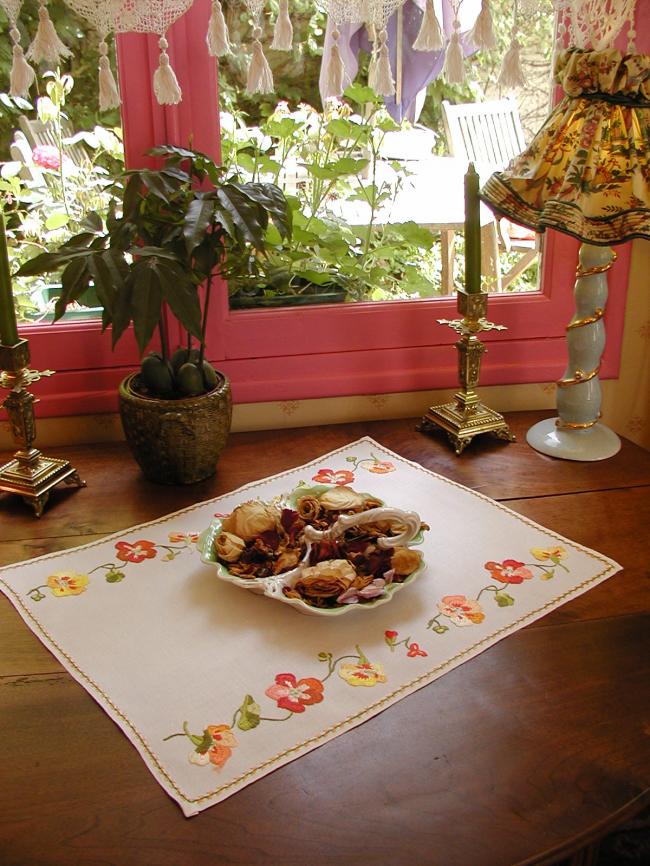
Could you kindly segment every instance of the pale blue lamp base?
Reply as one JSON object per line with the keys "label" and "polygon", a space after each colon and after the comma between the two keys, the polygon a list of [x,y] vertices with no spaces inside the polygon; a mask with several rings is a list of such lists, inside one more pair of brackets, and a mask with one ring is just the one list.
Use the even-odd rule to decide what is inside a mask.
{"label": "pale blue lamp base", "polygon": [[602,460],[614,456],[621,448],[620,438],[610,429],[601,423],[597,423],[588,429],[580,430],[563,428],[556,425],[556,417],[539,422],[528,430],[526,438],[529,445],[534,449],[540,452],[557,458],[585,462]]}

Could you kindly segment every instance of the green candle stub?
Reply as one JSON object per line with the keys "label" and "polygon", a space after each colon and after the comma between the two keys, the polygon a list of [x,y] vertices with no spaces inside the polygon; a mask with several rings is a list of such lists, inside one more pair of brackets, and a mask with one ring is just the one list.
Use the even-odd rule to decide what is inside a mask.
{"label": "green candle stub", "polygon": [[465,211],[464,235],[465,245],[465,292],[470,293],[477,293],[481,291],[481,238],[479,184],[479,177],[472,163],[470,163],[464,181]]}
{"label": "green candle stub", "polygon": [[19,342],[10,273],[8,257],[4,218],[2,211],[0,211],[0,343],[5,346],[13,346]]}

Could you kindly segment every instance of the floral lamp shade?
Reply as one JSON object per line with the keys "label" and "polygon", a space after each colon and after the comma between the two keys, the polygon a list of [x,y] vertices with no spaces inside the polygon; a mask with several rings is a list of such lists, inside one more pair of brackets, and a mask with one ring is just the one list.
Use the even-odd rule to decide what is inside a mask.
{"label": "floral lamp shade", "polygon": [[510,219],[540,232],[552,228],[595,245],[613,245],[638,237],[650,238],[650,55],[623,54],[615,49],[597,51],[570,49],[559,53],[555,67],[555,77],[565,94],[527,149],[511,163],[507,170],[493,174],[482,189],[481,196],[493,209]]}
{"label": "floral lamp shade", "polygon": [[572,460],[600,460],[614,455],[621,446],[616,434],[600,423],[601,390],[598,375],[605,342],[604,313],[607,297],[607,272],[616,258],[611,246],[636,238],[650,238],[650,56],[631,52],[624,54],[613,48],[597,50],[571,48],[558,53],[554,74],[565,94],[527,149],[512,161],[507,170],[491,175],[480,194],[496,213],[542,233],[548,227],[582,240],[575,290],[576,312],[567,326],[568,364],[557,390],[558,418],[540,422],[528,431],[527,440],[532,447],[546,454]]}

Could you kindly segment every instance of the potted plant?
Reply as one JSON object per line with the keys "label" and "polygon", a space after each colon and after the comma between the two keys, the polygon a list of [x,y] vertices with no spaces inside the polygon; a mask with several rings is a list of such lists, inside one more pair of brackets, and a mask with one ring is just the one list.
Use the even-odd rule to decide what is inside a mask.
{"label": "potted plant", "polygon": [[[283,193],[272,183],[240,183],[230,178],[204,153],[164,145],[149,152],[164,159],[162,168],[127,171],[116,185],[117,195],[105,222],[95,213],[88,214],[82,231],[54,250],[37,256],[23,265],[18,272],[21,277],[62,270],[62,293],[55,306],[55,321],[65,314],[67,306],[93,290],[101,305],[103,330],[110,325],[113,347],[132,323],[139,350],[143,355],[157,331],[160,349],[144,356],[139,373],[129,375],[120,385],[120,410],[125,433],[133,454],[147,477],[161,483],[193,483],[212,475],[230,428],[232,404],[228,377],[214,369],[206,357],[206,333],[213,283],[232,258],[265,252],[265,232],[271,221],[282,237],[290,235],[290,216]],[[167,312],[178,321],[187,334],[185,345],[171,348]]]}

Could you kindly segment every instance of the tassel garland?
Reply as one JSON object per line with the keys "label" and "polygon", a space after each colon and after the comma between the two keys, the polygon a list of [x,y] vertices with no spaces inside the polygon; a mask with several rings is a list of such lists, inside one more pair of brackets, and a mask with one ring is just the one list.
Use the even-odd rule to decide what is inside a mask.
{"label": "tassel garland", "polygon": [[158,103],[162,105],[171,105],[178,104],[182,98],[182,92],[175,74],[170,64],[169,57],[166,50],[169,44],[164,36],[159,39],[159,46],[161,50],[159,61],[159,65],[154,74],[153,81],[153,87]]}
{"label": "tassel garland", "polygon": [[444,47],[444,37],[433,6],[433,0],[426,0],[424,13],[419,32],[412,46],[415,50],[422,51],[428,51],[439,50]]}
{"label": "tassel garland", "polygon": [[27,53],[27,58],[37,62],[45,61],[52,65],[59,64],[61,59],[70,57],[72,53],[59,38],[50,17],[46,4],[46,0],[42,0],[39,7],[39,24],[33,41]]}
{"label": "tassel garland", "polygon": [[291,51],[293,46],[293,29],[289,15],[288,8],[288,0],[280,0],[278,16],[276,20],[273,39],[270,46],[272,50],[285,51]]}
{"label": "tassel garland", "polygon": [[107,55],[108,51],[107,44],[103,38],[99,44],[100,57],[99,60],[99,110],[104,111],[118,107],[121,103],[120,97],[117,85],[111,68],[109,59]]}
{"label": "tassel garland", "polygon": [[475,23],[470,35],[470,41],[480,50],[490,50],[496,47],[496,39],[494,31],[492,15],[489,0],[482,0],[481,9]]}
{"label": "tassel garland", "polygon": [[504,58],[501,70],[497,82],[499,86],[505,89],[514,89],[524,87],[525,81],[521,66],[520,49],[520,45],[516,38],[513,38],[511,45]]}
{"label": "tassel garland", "polygon": [[250,94],[255,93],[271,93],[274,89],[274,84],[272,71],[266,58],[259,38],[262,32],[258,26],[253,29],[253,45],[251,62],[249,68],[246,92]]}
{"label": "tassel garland", "polygon": [[334,29],[332,33],[332,43],[326,71],[325,92],[325,98],[340,97],[343,92],[344,66],[340,54],[338,43],[340,35],[339,29]]}
{"label": "tassel garland", "polygon": [[443,71],[446,81],[451,84],[459,84],[464,82],[465,78],[464,59],[463,52],[460,40],[459,25],[459,21],[454,21],[454,31],[451,36],[445,56]]}
{"label": "tassel garland", "polygon": [[20,37],[20,33],[16,27],[12,27],[10,31],[10,35],[13,42],[13,60],[10,75],[10,95],[13,97],[27,97],[29,90],[35,79],[35,72],[25,58],[23,50],[19,43]]}
{"label": "tassel garland", "polygon": [[394,96],[395,90],[390,63],[389,51],[387,42],[388,38],[386,30],[384,28],[379,35],[379,49],[376,64],[373,88],[378,95],[385,96]]}
{"label": "tassel garland", "polygon": [[213,0],[212,5],[212,9],[206,39],[210,56],[218,57],[222,57],[230,52],[230,42],[228,30],[220,0]]}

